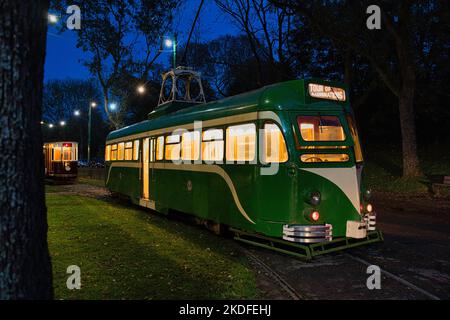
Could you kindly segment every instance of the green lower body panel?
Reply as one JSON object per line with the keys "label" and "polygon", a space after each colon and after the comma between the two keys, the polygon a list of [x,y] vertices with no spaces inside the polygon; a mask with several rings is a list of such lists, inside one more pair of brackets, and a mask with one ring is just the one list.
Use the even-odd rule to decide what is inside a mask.
{"label": "green lower body panel", "polygon": [[313,257],[325,254],[359,246],[383,241],[383,237],[382,232],[377,230],[375,231],[368,232],[366,238],[358,239],[344,237],[325,242],[310,244],[300,244],[287,241],[280,239],[262,236],[262,235],[251,233],[236,229],[231,229],[231,231],[235,233],[234,239],[241,242],[272,250],[297,257],[298,258],[306,260],[311,260]]}

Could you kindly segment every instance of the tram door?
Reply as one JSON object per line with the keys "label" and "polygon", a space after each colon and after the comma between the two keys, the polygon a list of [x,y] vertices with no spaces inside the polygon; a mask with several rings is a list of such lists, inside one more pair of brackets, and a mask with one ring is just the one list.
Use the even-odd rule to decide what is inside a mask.
{"label": "tram door", "polygon": [[143,172],[142,179],[143,187],[142,196],[145,200],[149,199],[149,163],[149,148],[150,138],[146,138],[143,140],[142,159],[142,168]]}
{"label": "tram door", "polygon": [[146,138],[143,140],[142,159],[142,168],[143,172],[142,179],[143,186],[142,197],[143,199],[148,200],[150,199],[150,184],[155,185],[150,180],[154,179],[153,174],[154,165],[156,152],[156,143],[155,138]]}

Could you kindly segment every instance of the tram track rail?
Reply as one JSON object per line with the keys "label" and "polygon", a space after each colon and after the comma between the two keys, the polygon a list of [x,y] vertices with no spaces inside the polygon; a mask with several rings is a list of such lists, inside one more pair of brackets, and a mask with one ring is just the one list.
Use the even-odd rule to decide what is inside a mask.
{"label": "tram track rail", "polygon": [[[421,288],[406,280],[401,277],[394,274],[382,268],[380,268],[381,273],[385,275],[385,276],[394,280],[408,287],[413,290],[422,294],[426,296],[432,300],[441,300],[440,298],[433,294]],[[348,253],[345,253],[345,257],[346,256],[367,266],[374,265],[374,264],[367,261],[361,258],[355,256]]]}
{"label": "tram track rail", "polygon": [[[304,293],[301,293],[292,286],[287,279],[280,275],[277,271],[262,260],[258,255],[261,251],[258,250],[256,255],[248,249],[244,248],[243,251],[249,259],[252,262],[256,265],[282,290],[293,300],[305,300],[309,299],[308,295]],[[422,295],[431,300],[441,300],[441,298],[397,275],[380,267],[381,274]],[[346,258],[367,266],[376,265],[376,263],[372,263],[366,260],[349,253],[343,253],[340,257]],[[317,264],[311,262],[303,262],[307,268]],[[291,258],[294,260],[300,261],[295,258]]]}
{"label": "tram track rail", "polygon": [[305,300],[305,297],[299,293],[281,276],[272,268],[265,263],[259,258],[247,249],[243,249],[245,253],[250,260],[261,268],[271,280],[275,282],[280,288],[294,300]]}

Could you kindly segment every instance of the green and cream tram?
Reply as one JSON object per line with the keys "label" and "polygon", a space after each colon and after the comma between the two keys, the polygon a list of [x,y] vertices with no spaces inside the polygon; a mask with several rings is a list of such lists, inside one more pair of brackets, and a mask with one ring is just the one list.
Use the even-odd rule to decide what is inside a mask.
{"label": "green and cream tram", "polygon": [[163,101],[149,116],[148,120],[111,132],[106,141],[106,186],[112,191],[129,197],[133,203],[164,213],[175,210],[191,214],[204,221],[231,229],[238,240],[307,258],[327,252],[382,240],[382,235],[376,228],[375,212],[370,201],[370,191],[365,189],[362,181],[363,157],[357,131],[345,86],[339,83],[310,79],[278,83],[250,92],[208,103],[195,103],[184,101],[173,93],[168,102]]}

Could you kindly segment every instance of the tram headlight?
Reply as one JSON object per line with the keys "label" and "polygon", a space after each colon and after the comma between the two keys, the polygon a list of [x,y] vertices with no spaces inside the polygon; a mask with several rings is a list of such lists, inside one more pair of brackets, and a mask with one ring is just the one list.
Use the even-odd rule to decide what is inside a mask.
{"label": "tram headlight", "polygon": [[310,203],[315,206],[320,204],[321,200],[321,195],[319,191],[314,191],[316,192],[312,192],[310,196]]}
{"label": "tram headlight", "polygon": [[363,196],[365,200],[369,200],[370,199],[372,195],[372,191],[370,189],[366,189],[364,192]]}
{"label": "tram headlight", "polygon": [[318,221],[320,217],[320,215],[318,211],[313,211],[310,215],[310,219],[313,221]]}
{"label": "tram headlight", "polygon": [[320,218],[320,214],[318,210],[311,209],[304,211],[304,215],[305,219],[311,222],[317,222]]}

